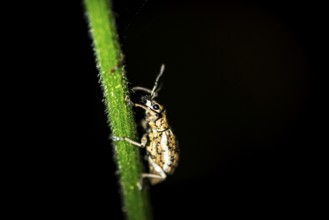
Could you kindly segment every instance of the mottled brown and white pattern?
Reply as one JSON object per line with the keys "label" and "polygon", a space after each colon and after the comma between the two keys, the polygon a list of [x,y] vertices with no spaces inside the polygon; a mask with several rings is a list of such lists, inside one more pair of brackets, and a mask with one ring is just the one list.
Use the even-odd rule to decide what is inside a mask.
{"label": "mottled brown and white pattern", "polygon": [[[154,127],[148,134],[148,143],[146,146],[147,153],[149,158],[150,173],[155,174],[159,174],[154,168],[152,161],[157,165],[162,168],[163,171],[167,174],[172,174],[177,166],[179,157],[178,152],[178,147],[176,143],[176,139],[172,131],[168,128],[164,128],[163,126]],[[154,184],[159,183],[165,179],[152,178],[150,183]],[[159,127],[162,128],[158,130]]]}

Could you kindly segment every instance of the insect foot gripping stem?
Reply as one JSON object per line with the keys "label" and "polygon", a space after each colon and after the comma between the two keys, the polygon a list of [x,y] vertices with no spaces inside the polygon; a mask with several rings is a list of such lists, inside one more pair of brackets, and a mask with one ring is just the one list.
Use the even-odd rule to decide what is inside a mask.
{"label": "insect foot gripping stem", "polygon": [[124,140],[124,138],[118,137],[114,135],[113,136],[112,134],[111,139],[116,142],[117,141]]}
{"label": "insect foot gripping stem", "polygon": [[128,95],[125,96],[125,101],[126,101],[128,105],[133,106],[134,106],[134,103],[133,103]]}
{"label": "insect foot gripping stem", "polygon": [[111,138],[113,141],[125,141],[130,143],[136,146],[143,148],[145,147],[145,143],[144,142],[140,143],[133,140],[129,138],[125,137],[118,137],[114,135],[112,135]]}

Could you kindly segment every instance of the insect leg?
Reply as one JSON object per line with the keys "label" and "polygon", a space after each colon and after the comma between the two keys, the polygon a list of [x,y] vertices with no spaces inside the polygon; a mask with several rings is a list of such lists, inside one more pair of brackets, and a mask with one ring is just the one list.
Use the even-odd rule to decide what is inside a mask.
{"label": "insect leg", "polygon": [[129,104],[127,105],[134,106],[134,103],[133,103],[128,95],[126,95],[125,97],[125,101]]}
{"label": "insect leg", "polygon": [[151,94],[152,90],[151,90],[147,88],[141,87],[133,87],[132,90],[134,92],[139,91],[143,91],[147,93]]}
{"label": "insect leg", "polygon": [[148,108],[148,107],[142,104],[132,102],[128,95],[125,97],[125,101],[130,105],[135,107],[139,107],[144,109],[146,111],[150,110]]}
{"label": "insect leg", "polygon": [[146,146],[147,142],[147,133],[145,133],[142,138],[141,141],[141,143],[138,142],[131,139],[127,137],[118,137],[113,135],[112,137],[111,137],[113,141],[122,141],[120,140],[126,141],[136,146],[143,148]]}
{"label": "insect leg", "polygon": [[[142,91],[148,93],[148,94],[152,94],[152,90],[149,89],[144,87],[133,87],[132,90],[134,92],[138,91]],[[154,95],[153,93],[153,98],[158,97],[158,93],[161,88],[159,89],[157,89],[154,93],[153,91]]]}
{"label": "insect leg", "polygon": [[167,176],[163,169],[158,165],[150,158],[148,158],[149,163],[152,168],[152,170],[153,168],[155,173],[143,173],[141,176],[140,181],[138,186],[140,190],[141,188],[142,190],[143,180],[145,178],[149,178],[152,185],[156,184],[165,180]]}
{"label": "insect leg", "polygon": [[119,141],[123,140],[128,142],[136,146],[143,148],[146,146],[142,143],[137,142],[131,139],[126,137],[121,137],[113,136],[111,137],[113,141]]}
{"label": "insect leg", "polygon": [[125,101],[130,105],[135,107],[139,107],[145,109],[143,110],[148,111],[149,110],[147,106],[137,103],[132,102],[128,95],[125,97]]}

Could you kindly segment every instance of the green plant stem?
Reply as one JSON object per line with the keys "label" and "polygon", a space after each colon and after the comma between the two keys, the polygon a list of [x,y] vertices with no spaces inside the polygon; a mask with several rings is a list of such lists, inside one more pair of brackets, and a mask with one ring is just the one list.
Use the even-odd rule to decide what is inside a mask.
{"label": "green plant stem", "polygon": [[[93,46],[96,57],[101,85],[103,89],[103,93],[107,111],[108,123],[114,135],[120,137],[129,137],[136,140],[136,128],[131,107],[126,103],[125,98],[127,91],[126,80],[123,66],[116,68],[122,58],[115,25],[115,20],[111,9],[111,5],[108,0],[85,0],[85,8],[89,24],[90,31],[93,42]],[[142,169],[142,165],[138,147],[132,145],[123,141],[114,142],[114,149],[115,159],[118,167],[119,181],[120,182],[125,215],[130,220],[135,220],[151,219],[150,207],[146,190],[139,191],[138,184]]]}

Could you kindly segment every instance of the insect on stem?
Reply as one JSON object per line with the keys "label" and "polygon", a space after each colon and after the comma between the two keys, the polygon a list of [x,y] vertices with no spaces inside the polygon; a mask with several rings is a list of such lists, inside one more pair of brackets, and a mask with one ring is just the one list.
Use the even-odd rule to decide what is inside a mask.
{"label": "insect on stem", "polygon": [[158,76],[157,76],[152,90],[142,87],[134,87],[133,91],[139,90],[152,94],[142,97],[142,103],[133,103],[127,98],[125,100],[135,107],[141,108],[145,110],[145,133],[140,141],[135,141],[127,137],[113,137],[113,141],[125,141],[142,148],[146,147],[147,155],[149,166],[149,173],[142,173],[139,184],[141,190],[142,188],[142,182],[144,178],[149,179],[152,185],[159,183],[165,180],[168,174],[173,174],[174,171],[178,164],[179,158],[179,151],[177,141],[168,123],[166,113],[165,107],[153,99],[157,96],[158,82],[164,71],[166,65],[162,64]]}

